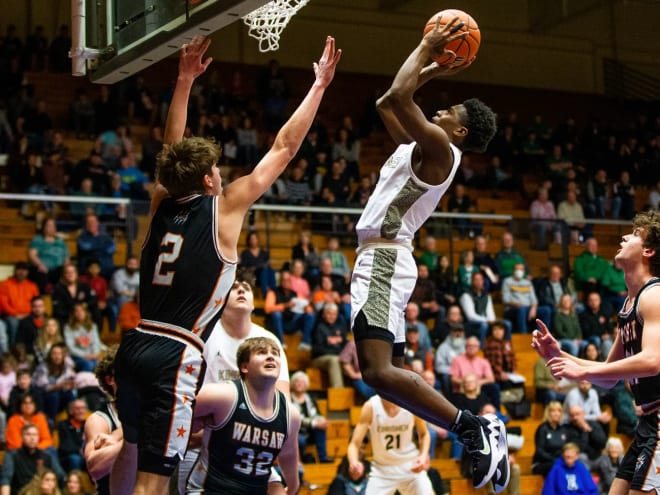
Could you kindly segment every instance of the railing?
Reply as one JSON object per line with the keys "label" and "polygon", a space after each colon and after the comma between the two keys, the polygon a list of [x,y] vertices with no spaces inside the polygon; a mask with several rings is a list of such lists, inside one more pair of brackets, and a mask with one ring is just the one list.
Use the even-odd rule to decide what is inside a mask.
{"label": "railing", "polygon": [[[475,213],[465,214],[437,212],[424,224],[424,231],[442,241],[440,251],[448,255],[456,267],[460,251],[473,247],[471,240],[475,235],[484,234],[491,238],[491,252],[499,250],[499,236],[506,231],[513,233],[517,249],[527,254],[539,263],[547,265],[554,263],[560,264],[566,273],[570,273],[571,264],[576,252],[583,249],[576,241],[582,242],[586,237],[593,236],[600,240],[601,250],[605,258],[612,258],[617,249],[622,235],[630,231],[631,225],[630,220],[586,219],[584,227],[579,229],[579,238],[571,235],[572,226],[561,220],[547,221],[515,216],[510,214],[487,214]],[[252,207],[253,212],[262,212],[261,224],[265,235],[263,242],[266,249],[277,247],[271,240],[275,232],[281,232],[277,224],[282,222],[282,216],[293,215],[304,218],[303,223],[311,226],[310,230],[315,234],[331,235],[346,239],[346,246],[355,246],[355,232],[347,227],[354,225],[362,212],[361,208],[302,207],[298,206],[257,204]],[[546,227],[547,234],[546,238],[539,238],[539,227]],[[415,242],[422,241],[419,235]]]}
{"label": "railing", "polygon": [[[506,213],[496,214],[471,213],[465,214],[437,212],[424,224],[424,232],[433,235],[442,242],[442,251],[447,254],[455,265],[460,251],[472,247],[471,240],[475,235],[483,234],[492,238],[491,251],[499,247],[499,236],[506,231],[513,232],[519,250],[530,254],[540,263],[561,263],[568,274],[575,245],[571,245],[571,226],[561,221],[544,221],[514,216]],[[342,207],[338,208],[315,206],[295,206],[275,204],[254,204],[248,216],[248,227],[257,225],[264,235],[263,244],[266,249],[290,247],[290,242],[287,246],[278,245],[279,240],[275,233],[284,231],[280,226],[287,215],[297,216],[295,227],[286,221],[284,228],[288,232],[297,227],[311,230],[314,234],[338,236],[344,240],[346,246],[355,247],[355,234],[353,227],[362,212],[361,208]],[[141,212],[148,212],[148,203],[121,198],[11,194],[0,194],[0,200],[20,201],[122,205],[125,209],[125,219],[102,222],[108,227],[118,227],[126,232],[126,254],[131,254],[133,241],[138,237],[136,216]],[[582,238],[593,235],[600,240],[605,255],[614,254],[622,235],[630,231],[630,222],[604,219],[587,219],[587,224],[581,231]],[[57,218],[58,226],[75,224],[76,228],[80,226],[78,221]],[[545,233],[545,238],[539,238],[539,230],[542,226]]]}
{"label": "railing", "polygon": [[[132,241],[136,239],[137,231],[135,213],[135,202],[125,198],[116,198],[97,196],[66,196],[52,195],[0,193],[0,200],[42,203],[42,204],[61,203],[66,204],[77,203],[95,206],[104,205],[110,205],[121,206],[125,209],[124,214],[124,218],[111,220],[102,222],[106,229],[118,227],[124,231],[126,235],[126,252],[127,256],[132,255]],[[55,218],[58,226],[58,230],[75,230],[81,227],[80,221],[76,219]]]}

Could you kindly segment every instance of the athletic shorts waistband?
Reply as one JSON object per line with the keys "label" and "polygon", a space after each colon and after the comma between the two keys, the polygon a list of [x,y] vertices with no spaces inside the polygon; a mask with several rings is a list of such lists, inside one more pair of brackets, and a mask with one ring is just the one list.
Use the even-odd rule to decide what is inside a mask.
{"label": "athletic shorts waistband", "polygon": [[141,320],[136,329],[146,333],[156,334],[171,338],[193,346],[198,349],[200,353],[203,353],[204,347],[204,343],[197,335],[190,331],[178,326],[149,320]]}
{"label": "athletic shorts waistband", "polygon": [[395,242],[391,242],[375,241],[371,242],[368,240],[359,245],[355,252],[358,254],[367,249],[399,249],[407,251],[412,253],[413,249],[412,246]]}

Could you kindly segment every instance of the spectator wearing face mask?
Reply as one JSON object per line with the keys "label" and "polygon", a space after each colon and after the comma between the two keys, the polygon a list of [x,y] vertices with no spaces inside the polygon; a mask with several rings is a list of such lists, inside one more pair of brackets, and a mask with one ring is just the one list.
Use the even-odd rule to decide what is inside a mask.
{"label": "spectator wearing face mask", "polygon": [[528,333],[528,322],[533,322],[537,317],[544,321],[549,321],[550,313],[545,307],[538,308],[538,302],[532,282],[525,277],[525,265],[522,263],[516,263],[514,267],[513,275],[504,279],[502,285],[502,301],[506,307],[504,317],[512,322],[515,331],[519,333]]}

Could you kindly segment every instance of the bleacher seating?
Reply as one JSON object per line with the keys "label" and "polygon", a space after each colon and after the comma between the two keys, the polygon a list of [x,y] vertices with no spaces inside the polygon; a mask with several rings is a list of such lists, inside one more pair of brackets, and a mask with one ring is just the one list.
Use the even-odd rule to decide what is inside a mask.
{"label": "bleacher seating", "polygon": [[[310,389],[326,397],[318,400],[319,409],[325,416],[330,415],[331,423],[328,433],[328,454],[339,459],[346,452],[351,430],[359,418],[360,408],[352,389],[327,389],[327,378],[318,370],[310,367],[309,352],[299,351],[300,335],[285,335],[290,371],[305,369],[310,377]],[[34,221],[22,219],[16,207],[0,207],[0,237],[3,247],[0,251],[0,266],[11,267],[16,260],[26,258],[28,245],[34,233]],[[252,227],[262,234],[268,229],[268,241],[273,266],[278,268],[289,259],[292,246],[297,242],[299,231],[310,227],[308,222],[285,219],[266,221],[262,214]],[[542,418],[543,407],[535,403],[528,419],[512,421],[511,425],[520,427],[525,438],[525,443],[521,451],[516,454],[522,473],[521,494],[539,493],[542,485],[542,477],[531,475],[531,457],[534,451],[534,433]],[[538,357],[532,348],[530,335],[513,335],[513,344],[516,354],[519,372],[526,377],[526,396],[533,400],[533,366]],[[549,263],[560,261],[564,255],[560,245],[550,244],[548,251],[535,251],[530,249],[525,239],[516,239],[516,246],[528,260],[535,275],[544,275]],[[446,458],[446,448],[440,447],[439,452],[441,457],[433,462],[445,480],[449,480],[452,493],[485,493],[485,490],[474,490],[469,482],[461,477],[456,462]],[[479,198],[477,203],[479,212],[512,213],[523,215],[519,198],[493,198],[481,197],[474,191],[470,191],[471,196]],[[336,464],[306,464],[305,469],[305,480],[322,487],[312,492],[306,487],[300,493],[323,493],[336,473]],[[606,258],[615,252],[622,233],[619,226],[597,225],[594,231],[600,242],[600,250]],[[453,252],[453,265],[457,267],[459,251],[473,248],[475,242],[471,239],[461,239],[453,236],[438,239],[438,250],[442,252]],[[494,254],[499,248],[499,238],[508,226],[494,222],[484,225],[484,232],[493,238],[489,247]],[[114,259],[117,264],[123,264],[127,247],[126,241],[118,243],[118,252]],[[138,246],[148,226],[147,217],[138,217]],[[315,233],[313,242],[317,249],[323,250],[326,244],[326,236]],[[582,246],[568,245],[569,262],[583,250]],[[341,248],[351,263],[355,261],[355,251],[353,246]],[[71,252],[75,253],[76,232],[71,232],[67,240]],[[104,339],[113,340],[119,337],[105,332]],[[256,297],[257,308],[263,308],[263,299]],[[263,324],[263,318],[258,316],[258,322]],[[244,236],[239,246],[244,246]]]}

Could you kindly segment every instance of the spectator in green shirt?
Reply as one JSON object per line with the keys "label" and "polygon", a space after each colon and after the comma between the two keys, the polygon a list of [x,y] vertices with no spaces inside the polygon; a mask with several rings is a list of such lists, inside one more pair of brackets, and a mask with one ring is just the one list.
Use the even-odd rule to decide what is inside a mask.
{"label": "spectator in green shirt", "polygon": [[424,252],[420,255],[418,264],[423,264],[427,266],[430,273],[434,273],[437,269],[439,258],[439,254],[436,249],[436,240],[433,236],[427,235],[424,240]]}
{"label": "spectator in green shirt", "polygon": [[598,243],[596,239],[592,237],[585,241],[585,251],[575,258],[573,268],[573,275],[577,290],[588,292],[595,290],[600,291],[605,272],[608,270],[609,264],[602,256],[598,255]]}
{"label": "spectator in green shirt", "polygon": [[529,268],[522,254],[514,248],[514,240],[513,236],[510,232],[506,232],[502,235],[501,246],[501,250],[495,255],[495,263],[497,267],[500,279],[502,280],[513,275],[514,266],[520,263],[525,265],[525,273],[529,273]]}
{"label": "spectator in green shirt", "polygon": [[617,262],[615,261],[609,264],[603,276],[602,283],[602,293],[604,297],[612,306],[615,311],[618,311],[623,305],[627,296],[627,287],[625,282],[623,269],[619,267]]}

